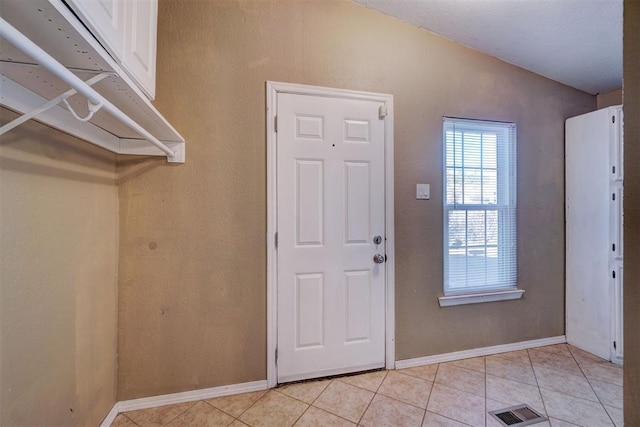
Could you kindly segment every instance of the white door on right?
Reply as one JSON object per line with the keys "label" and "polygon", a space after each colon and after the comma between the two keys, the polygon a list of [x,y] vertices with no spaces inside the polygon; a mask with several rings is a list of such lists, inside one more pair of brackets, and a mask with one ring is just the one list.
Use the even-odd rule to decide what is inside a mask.
{"label": "white door on right", "polygon": [[619,149],[616,129],[620,121],[615,118],[616,107],[611,107],[566,119],[565,166],[566,270],[566,337],[568,343],[605,359],[610,360],[614,349],[611,326],[615,327],[614,315],[616,310],[612,305],[615,301],[615,288],[621,280],[616,271],[617,266],[622,264],[621,237],[614,232],[622,224],[621,217],[615,214],[623,193],[615,194],[618,188],[622,190],[621,164],[617,164],[614,160]]}
{"label": "white door on right", "polygon": [[283,382],[376,368],[385,367],[385,185],[384,138],[385,120],[378,115],[383,102],[280,93],[277,99],[278,132],[277,136],[278,326],[277,364],[278,382]]}

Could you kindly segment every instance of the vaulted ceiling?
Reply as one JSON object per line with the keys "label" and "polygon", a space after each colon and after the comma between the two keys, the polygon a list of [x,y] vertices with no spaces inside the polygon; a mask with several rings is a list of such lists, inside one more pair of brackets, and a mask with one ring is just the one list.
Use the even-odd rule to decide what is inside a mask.
{"label": "vaulted ceiling", "polygon": [[602,93],[622,87],[622,0],[353,0],[359,3],[433,32],[467,46],[557,81],[592,94]]}

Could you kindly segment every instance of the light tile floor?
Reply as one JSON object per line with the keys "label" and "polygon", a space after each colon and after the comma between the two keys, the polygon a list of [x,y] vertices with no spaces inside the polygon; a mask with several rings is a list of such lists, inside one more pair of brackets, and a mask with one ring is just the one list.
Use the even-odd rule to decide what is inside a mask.
{"label": "light tile floor", "polygon": [[622,368],[569,345],[560,344],[551,346],[392,371],[379,371],[356,375],[281,386],[275,389],[123,413],[118,415],[112,426],[275,426],[444,426],[500,427],[488,412],[525,402],[550,420],[536,425],[542,427],[587,426],[622,426]]}

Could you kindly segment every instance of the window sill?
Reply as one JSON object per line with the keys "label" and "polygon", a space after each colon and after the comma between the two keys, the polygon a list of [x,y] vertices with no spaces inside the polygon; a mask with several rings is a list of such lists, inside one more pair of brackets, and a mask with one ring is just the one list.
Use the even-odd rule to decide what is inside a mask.
{"label": "window sill", "polygon": [[508,300],[512,300],[521,298],[525,291],[521,289],[509,289],[511,290],[463,294],[457,295],[443,296],[438,298],[440,306],[441,307],[490,302]]}

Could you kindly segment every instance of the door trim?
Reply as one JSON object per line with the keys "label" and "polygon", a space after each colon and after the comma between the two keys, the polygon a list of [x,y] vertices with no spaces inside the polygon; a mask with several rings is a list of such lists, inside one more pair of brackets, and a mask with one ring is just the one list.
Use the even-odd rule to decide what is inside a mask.
{"label": "door trim", "polygon": [[277,154],[276,147],[277,135],[274,124],[277,111],[277,94],[284,93],[383,102],[387,109],[384,137],[385,173],[385,215],[386,249],[387,260],[386,264],[385,321],[385,369],[395,369],[395,300],[394,225],[394,130],[393,95],[294,84],[268,81],[266,85],[267,108],[266,113],[267,147],[267,233],[266,237],[267,251],[267,386],[271,388],[277,386],[277,370],[275,354],[277,345],[277,251],[275,245],[275,233],[277,229],[277,183],[276,176]]}

